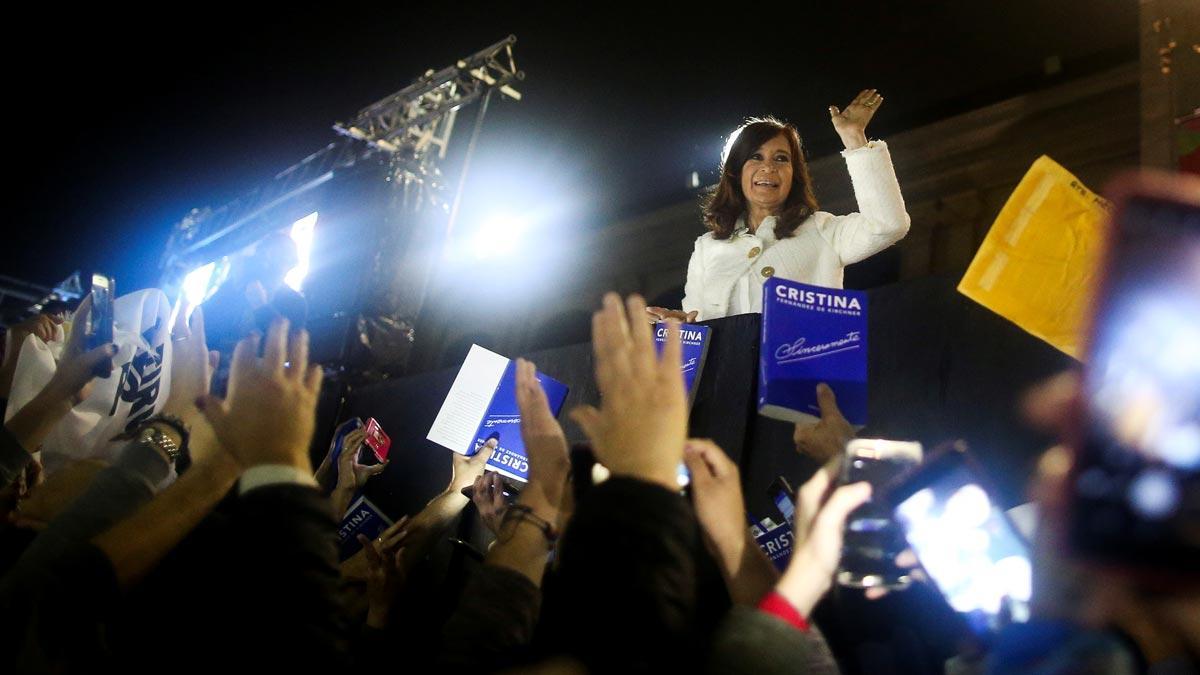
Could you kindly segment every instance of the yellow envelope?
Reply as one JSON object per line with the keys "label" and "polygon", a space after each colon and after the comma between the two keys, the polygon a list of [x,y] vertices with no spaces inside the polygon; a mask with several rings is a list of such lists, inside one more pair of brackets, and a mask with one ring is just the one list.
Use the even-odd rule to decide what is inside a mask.
{"label": "yellow envelope", "polygon": [[1004,205],[960,283],[958,291],[1076,359],[1081,359],[1086,315],[1099,271],[1100,255],[1104,244],[1103,229],[1110,203],[1088,189],[1067,170],[1045,155],[1035,162]]}

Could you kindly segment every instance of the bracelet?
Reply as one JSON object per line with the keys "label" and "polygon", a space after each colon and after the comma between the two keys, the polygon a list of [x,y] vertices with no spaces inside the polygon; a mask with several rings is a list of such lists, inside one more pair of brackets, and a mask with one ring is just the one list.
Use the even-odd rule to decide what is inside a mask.
{"label": "bracelet", "polygon": [[549,545],[553,546],[558,539],[558,535],[552,523],[536,515],[529,506],[522,504],[510,504],[507,509],[501,521],[501,526],[510,521],[510,518],[522,522],[528,522],[534,525],[540,529],[545,537]]}
{"label": "bracelet", "polygon": [[190,429],[181,418],[174,416],[160,413],[149,418],[138,426],[144,426],[155,423],[160,423],[170,427],[178,433],[181,439],[179,446],[180,453],[186,454],[188,447],[190,435]]}

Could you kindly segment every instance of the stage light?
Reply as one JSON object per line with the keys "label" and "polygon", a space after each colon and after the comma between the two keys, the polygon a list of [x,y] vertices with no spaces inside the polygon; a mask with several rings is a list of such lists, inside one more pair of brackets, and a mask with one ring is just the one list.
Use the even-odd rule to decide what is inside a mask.
{"label": "stage light", "polygon": [[286,273],[284,282],[298,293],[301,289],[305,278],[309,270],[315,225],[319,216],[318,212],[314,212],[292,223],[289,235],[297,247],[298,264]]}
{"label": "stage light", "polygon": [[200,305],[209,297],[210,291],[215,290],[212,283],[216,266],[216,262],[210,262],[189,272],[184,278],[182,285],[183,296],[188,306],[193,307]]}
{"label": "stage light", "polygon": [[472,252],[477,260],[485,260],[508,256],[517,249],[528,226],[528,222],[524,219],[505,214],[491,217],[476,232],[471,243]]}

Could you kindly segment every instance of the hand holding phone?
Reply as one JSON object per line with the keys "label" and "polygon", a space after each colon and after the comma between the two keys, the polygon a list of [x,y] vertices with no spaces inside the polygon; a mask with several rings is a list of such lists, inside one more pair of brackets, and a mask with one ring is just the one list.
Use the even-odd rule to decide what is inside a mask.
{"label": "hand holding phone", "polygon": [[[86,328],[86,349],[89,350],[114,341],[113,322],[113,301],[115,294],[115,279],[99,274],[93,274],[91,295],[92,301]],[[95,377],[107,377],[111,370],[108,364],[100,364],[94,372]]]}
{"label": "hand holding phone", "polygon": [[[896,590],[906,588],[911,582],[910,571],[896,563],[896,557],[906,549],[902,531],[887,504],[876,498],[852,511],[846,522],[841,566],[837,574],[838,584],[859,588],[886,588]],[[922,457],[921,443],[875,439],[852,439],[846,446],[841,483],[847,485],[864,481],[870,483],[874,494],[878,494],[893,481],[919,464]]]}
{"label": "hand holding phone", "polygon": [[1077,453],[1069,483],[1069,535],[1072,548],[1086,557],[1158,577],[1164,572],[1194,577],[1200,568],[1200,411],[1200,177],[1144,173],[1120,179],[1109,191],[1114,200],[1100,287],[1094,297],[1083,389],[1070,444]]}

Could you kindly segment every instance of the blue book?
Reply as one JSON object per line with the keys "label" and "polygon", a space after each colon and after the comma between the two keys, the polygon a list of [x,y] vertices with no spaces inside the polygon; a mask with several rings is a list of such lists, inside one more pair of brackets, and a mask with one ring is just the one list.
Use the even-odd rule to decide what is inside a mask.
{"label": "blue book", "polygon": [[[473,344],[426,439],[461,454],[472,455],[479,451],[491,452],[486,468],[523,482],[528,480],[529,465],[520,431],[520,415],[515,392],[515,362],[505,357]],[[552,414],[557,417],[566,399],[569,387],[539,371],[537,378],[547,397]]]}
{"label": "blue book", "polygon": [[790,422],[813,421],[820,418],[815,388],[822,381],[830,386],[836,395],[839,408],[851,424],[861,426],[867,423],[867,293],[807,285],[775,277],[764,283],[763,313],[760,358],[759,414]]}
{"label": "blue book", "polygon": [[357,539],[357,535],[361,534],[372,540],[377,538],[394,522],[364,496],[359,496],[351,505],[339,525],[337,533],[338,540],[339,560],[344,561],[351,557],[362,548]]}
{"label": "blue book", "polygon": [[[687,324],[680,325],[681,335],[682,369],[688,398],[689,408],[694,401],[698,383],[704,366],[709,344],[710,328],[706,326]],[[656,349],[660,355],[665,344],[668,332],[668,325],[663,322],[656,324],[654,333]]]}
{"label": "blue book", "polygon": [[779,571],[784,571],[789,563],[794,539],[792,525],[786,522],[778,525],[768,522],[751,528],[755,542],[764,552]]}

